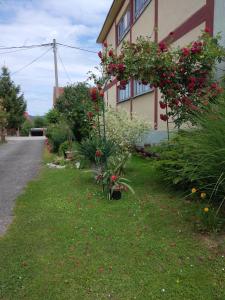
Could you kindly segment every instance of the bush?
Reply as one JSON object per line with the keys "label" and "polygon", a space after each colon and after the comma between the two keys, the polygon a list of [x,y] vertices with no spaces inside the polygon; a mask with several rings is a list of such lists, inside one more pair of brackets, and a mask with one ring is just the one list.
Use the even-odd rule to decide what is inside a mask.
{"label": "bush", "polygon": [[67,124],[62,123],[58,123],[60,124],[53,124],[48,127],[47,131],[46,136],[48,139],[51,146],[52,152],[57,153],[59,150],[60,145],[66,141],[71,139],[73,137],[72,133],[70,129]]}
{"label": "bush", "polygon": [[20,132],[21,135],[24,136],[29,136],[31,128],[33,127],[33,123],[31,121],[27,120],[25,120],[25,121],[22,125]]}
{"label": "bush", "polygon": [[82,155],[88,160],[92,163],[97,163],[101,165],[105,163],[107,159],[114,154],[115,154],[116,150],[116,145],[113,141],[109,140],[105,142],[100,138],[96,136],[87,139],[81,142],[80,149],[80,154]]}
{"label": "bush", "polygon": [[[161,149],[161,161],[158,162],[158,167],[164,181],[171,185],[179,186],[183,188],[190,188],[194,186],[199,190],[206,192],[209,195],[213,194],[214,200],[221,200],[225,195],[225,180],[220,180],[218,185],[218,181],[223,175],[225,168],[225,138],[225,105],[223,98],[218,103],[210,107],[207,113],[199,117],[197,121],[199,125],[197,129],[193,129],[189,131],[179,133],[168,145],[164,144]],[[214,191],[215,187],[217,192]]]}
{"label": "bush", "polygon": [[142,141],[144,135],[150,131],[151,127],[149,123],[143,120],[142,120],[135,116],[134,115],[131,121],[130,116],[126,111],[117,111],[114,109],[110,109],[105,113],[106,133],[106,137],[117,145],[117,152],[131,152],[136,144]]}

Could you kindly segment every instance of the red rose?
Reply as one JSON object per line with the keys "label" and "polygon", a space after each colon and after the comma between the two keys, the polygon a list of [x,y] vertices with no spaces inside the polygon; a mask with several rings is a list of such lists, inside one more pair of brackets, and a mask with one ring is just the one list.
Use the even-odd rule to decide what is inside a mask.
{"label": "red rose", "polygon": [[111,181],[114,182],[119,178],[115,175],[112,175],[111,177]]}
{"label": "red rose", "polygon": [[206,33],[210,33],[210,28],[209,27],[205,27],[204,32]]}
{"label": "red rose", "polygon": [[106,49],[108,46],[107,42],[104,42],[103,45]]}
{"label": "red rose", "polygon": [[144,80],[143,80],[140,82],[144,85],[148,85],[148,81]]}
{"label": "red rose", "polygon": [[211,86],[212,89],[217,89],[218,87],[217,83],[212,83]]}
{"label": "red rose", "polygon": [[98,55],[101,60],[103,56],[102,57],[102,52],[100,51],[99,50]]}
{"label": "red rose", "polygon": [[121,86],[126,86],[127,84],[127,80],[121,80],[120,83]]}
{"label": "red rose", "polygon": [[161,52],[165,52],[169,49],[167,49],[167,46],[164,42],[160,42],[159,44],[159,48]]}
{"label": "red rose", "polygon": [[120,73],[123,73],[125,69],[125,65],[123,64],[119,64],[118,63],[117,68]]}
{"label": "red rose", "polygon": [[111,50],[109,50],[108,54],[111,58],[114,54],[112,48]]}
{"label": "red rose", "polygon": [[104,96],[104,90],[102,88],[99,92],[99,96],[103,98]]}
{"label": "red rose", "polygon": [[96,87],[92,88],[90,90],[90,95],[93,101],[96,101],[97,99],[97,95],[98,91]]}
{"label": "red rose", "polygon": [[95,156],[97,157],[101,157],[103,154],[101,150],[96,150]]}
{"label": "red rose", "polygon": [[167,121],[168,120],[168,116],[163,114],[160,114],[160,119],[164,121]]}
{"label": "red rose", "polygon": [[165,109],[167,105],[165,105],[167,104],[163,102],[161,101],[159,102],[160,106],[161,109]]}
{"label": "red rose", "polygon": [[182,51],[183,56],[186,56],[184,57],[189,56],[190,52],[190,49],[188,48],[183,48],[181,49]]}

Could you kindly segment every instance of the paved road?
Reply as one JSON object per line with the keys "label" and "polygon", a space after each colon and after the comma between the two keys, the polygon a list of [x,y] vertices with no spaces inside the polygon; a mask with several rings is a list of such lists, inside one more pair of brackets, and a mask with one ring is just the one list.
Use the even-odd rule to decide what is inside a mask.
{"label": "paved road", "polygon": [[12,221],[13,217],[13,209],[15,200],[22,191],[26,185],[28,181],[32,180],[36,176],[40,166],[41,162],[44,140],[43,138],[34,137],[32,138],[8,138],[8,143],[0,146],[0,236],[5,232],[8,225]]}

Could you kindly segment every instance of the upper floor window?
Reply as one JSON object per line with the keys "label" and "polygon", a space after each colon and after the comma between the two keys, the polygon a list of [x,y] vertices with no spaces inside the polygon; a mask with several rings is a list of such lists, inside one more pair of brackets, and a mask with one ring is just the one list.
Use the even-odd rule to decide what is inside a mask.
{"label": "upper floor window", "polygon": [[121,19],[118,24],[118,31],[117,29],[118,33],[118,42],[120,42],[126,34],[128,31],[130,27],[130,9],[128,9],[125,13]]}
{"label": "upper floor window", "polygon": [[134,3],[134,8],[135,18],[139,16],[143,10],[151,0],[135,0]]}
{"label": "upper floor window", "polygon": [[136,96],[152,91],[152,89],[149,84],[146,85],[141,83],[140,81],[136,80],[134,82],[134,95]]}
{"label": "upper floor window", "polygon": [[126,85],[124,89],[120,89],[122,88],[118,87],[118,98],[119,102],[121,102],[130,98],[131,96],[131,82],[129,81]]}

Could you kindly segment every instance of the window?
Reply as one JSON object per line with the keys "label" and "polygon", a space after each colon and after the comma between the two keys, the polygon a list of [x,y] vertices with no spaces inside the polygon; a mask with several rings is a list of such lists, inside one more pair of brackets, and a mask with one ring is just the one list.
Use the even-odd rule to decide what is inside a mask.
{"label": "window", "polygon": [[118,36],[118,42],[120,42],[128,31],[130,27],[130,9],[128,9],[121,19],[119,23],[117,28]]}
{"label": "window", "polygon": [[140,81],[135,80],[134,83],[134,96],[136,96],[152,91],[152,89],[149,84],[147,85],[142,84]]}
{"label": "window", "polygon": [[135,18],[139,16],[143,10],[147,5],[148,4],[149,4],[151,0],[135,0],[134,7]]}
{"label": "window", "polygon": [[118,87],[118,98],[119,102],[121,102],[130,98],[131,96],[131,84],[129,80],[129,84],[128,82],[125,89],[120,89],[120,87]]}

